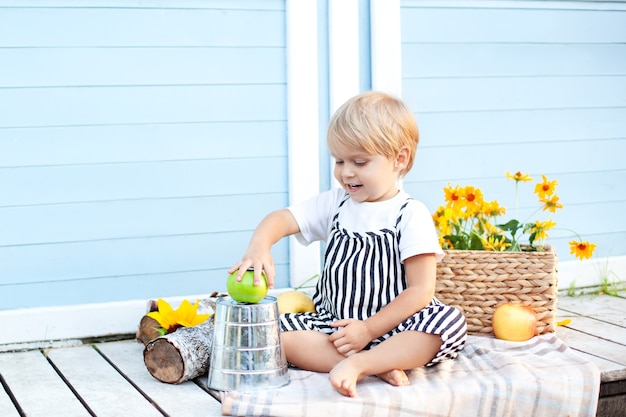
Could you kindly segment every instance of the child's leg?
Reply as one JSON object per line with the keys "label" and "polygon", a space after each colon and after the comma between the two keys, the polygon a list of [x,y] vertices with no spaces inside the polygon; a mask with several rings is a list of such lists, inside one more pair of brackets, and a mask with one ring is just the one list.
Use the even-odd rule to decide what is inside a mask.
{"label": "child's leg", "polygon": [[334,346],[328,339],[328,335],[318,331],[306,330],[281,332],[282,343],[288,362],[302,369],[318,372],[328,373],[341,361],[346,358],[337,351]]}
{"label": "child's leg", "polygon": [[352,397],[356,396],[356,385],[357,381],[368,375],[378,375],[383,379],[395,385],[402,385],[402,383],[395,383],[400,377],[396,371],[400,370],[417,368],[426,365],[435,357],[441,346],[442,342],[440,336],[416,331],[404,331],[393,336],[371,349],[358,352],[344,359],[332,369],[329,376],[332,384],[338,391],[344,395]]}

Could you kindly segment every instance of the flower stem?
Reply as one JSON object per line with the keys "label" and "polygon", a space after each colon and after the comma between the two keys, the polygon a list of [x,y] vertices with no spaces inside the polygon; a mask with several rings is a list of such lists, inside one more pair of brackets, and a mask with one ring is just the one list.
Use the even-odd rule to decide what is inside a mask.
{"label": "flower stem", "polygon": [[296,291],[305,286],[305,284],[306,284],[312,280],[320,276],[318,275],[320,274],[315,274],[309,278],[302,283],[297,287],[293,290],[297,290]]}

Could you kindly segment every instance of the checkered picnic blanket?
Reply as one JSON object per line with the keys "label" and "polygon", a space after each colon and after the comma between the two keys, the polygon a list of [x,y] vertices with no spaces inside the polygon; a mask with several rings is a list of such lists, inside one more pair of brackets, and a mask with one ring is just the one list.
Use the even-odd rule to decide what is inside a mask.
{"label": "checkered picnic blanket", "polygon": [[569,348],[553,334],[546,334],[524,342],[508,342],[484,336],[469,336],[466,346],[456,360],[443,362],[437,366],[412,370],[409,374],[411,386],[394,387],[374,377],[367,377],[357,385],[357,398],[349,398],[341,395],[330,385],[328,374],[289,369],[290,383],[278,389],[243,392],[222,392],[222,414],[237,416],[309,416],[313,417],[350,416],[492,416],[496,417],[507,416],[595,416],[600,384],[600,372],[597,367]]}

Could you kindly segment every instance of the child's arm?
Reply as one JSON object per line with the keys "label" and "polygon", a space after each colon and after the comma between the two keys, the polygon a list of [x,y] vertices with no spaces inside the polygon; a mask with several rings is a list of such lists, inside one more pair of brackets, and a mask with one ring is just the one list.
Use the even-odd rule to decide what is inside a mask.
{"label": "child's arm", "polygon": [[259,285],[261,278],[261,270],[265,271],[268,281],[269,288],[273,288],[275,275],[274,262],[270,251],[272,246],[282,238],[300,232],[299,226],[291,212],[287,209],[281,209],[268,214],[259,224],[253,234],[246,252],[240,261],[233,265],[228,271],[229,274],[239,269],[237,280],[240,280],[244,272],[250,268],[254,268],[255,273],[254,284]]}
{"label": "child's arm", "polygon": [[388,332],[400,323],[429,304],[434,296],[436,280],[436,259],[434,254],[423,254],[410,257],[404,261],[407,281],[407,288],[386,306],[373,316],[363,321],[351,319],[334,322],[333,327],[345,327],[329,337],[339,352],[345,355],[358,352],[370,342]]}
{"label": "child's arm", "polygon": [[398,324],[425,307],[431,302],[435,294],[436,280],[436,259],[434,254],[423,254],[410,257],[404,261],[407,283],[407,288],[377,314],[367,319],[366,323],[373,337],[376,338],[381,336],[397,326]]}

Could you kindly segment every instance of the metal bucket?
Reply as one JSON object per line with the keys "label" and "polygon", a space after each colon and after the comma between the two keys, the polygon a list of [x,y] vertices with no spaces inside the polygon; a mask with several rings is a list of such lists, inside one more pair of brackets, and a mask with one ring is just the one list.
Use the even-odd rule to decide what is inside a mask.
{"label": "metal bucket", "polygon": [[257,304],[239,303],[229,298],[218,299],[216,304],[215,323],[207,384],[209,388],[222,391],[270,389],[282,386],[289,382],[286,358],[280,342],[280,329],[278,321],[279,316],[276,298],[267,296]]}

